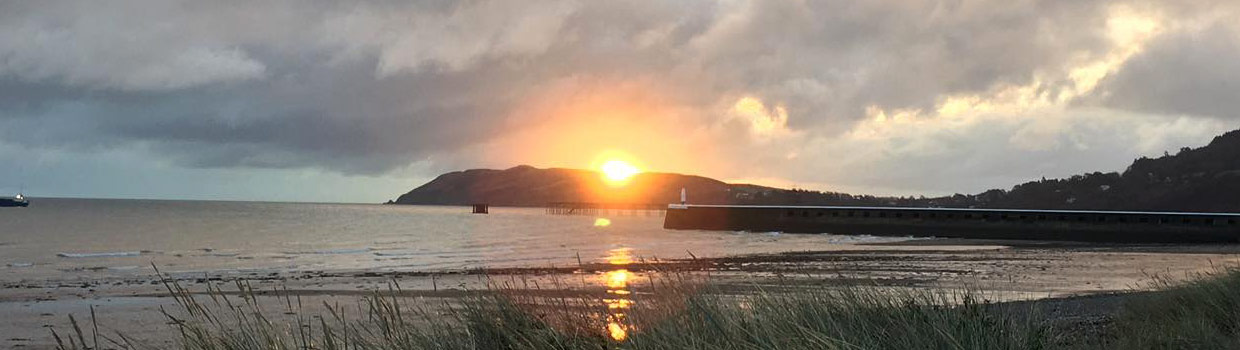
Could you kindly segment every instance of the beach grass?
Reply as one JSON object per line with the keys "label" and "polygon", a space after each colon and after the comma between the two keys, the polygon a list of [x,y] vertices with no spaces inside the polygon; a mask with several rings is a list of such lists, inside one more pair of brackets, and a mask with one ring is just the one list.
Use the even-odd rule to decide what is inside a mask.
{"label": "beach grass", "polygon": [[1178,285],[1172,282],[1160,280],[1156,283],[1160,291],[1133,295],[1116,316],[1106,338],[1099,342],[1115,349],[1240,349],[1240,270],[1228,269],[1207,277],[1199,278],[1185,284]]}
{"label": "beach grass", "polygon": [[[394,282],[388,290],[364,296],[354,308],[330,304],[307,306],[296,296],[282,294],[278,307],[259,302],[259,293],[243,281],[235,282],[235,291],[224,292],[217,286],[195,293],[166,278],[167,291],[176,299],[177,309],[164,311],[183,349],[734,349],[1039,349],[1062,348],[1144,349],[1161,348],[1240,348],[1240,271],[1226,270],[1204,279],[1177,285],[1165,281],[1162,291],[1134,294],[1098,333],[1086,339],[1072,336],[1036,309],[1039,303],[993,303],[970,291],[951,292],[870,287],[833,287],[759,288],[743,293],[731,293],[705,283],[678,277],[631,289],[618,308],[615,294],[547,295],[505,284],[449,301],[430,302],[405,296]],[[55,335],[61,349],[111,348],[134,349],[154,348],[121,334],[100,335],[95,322],[85,331],[71,318],[74,331],[70,336]]]}

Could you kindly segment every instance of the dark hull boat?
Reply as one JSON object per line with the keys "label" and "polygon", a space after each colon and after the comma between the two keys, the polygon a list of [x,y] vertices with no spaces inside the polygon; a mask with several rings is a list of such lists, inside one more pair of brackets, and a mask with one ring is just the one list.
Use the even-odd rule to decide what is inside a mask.
{"label": "dark hull boat", "polygon": [[29,206],[29,201],[24,198],[26,197],[19,195],[15,197],[0,197],[0,207],[25,207]]}

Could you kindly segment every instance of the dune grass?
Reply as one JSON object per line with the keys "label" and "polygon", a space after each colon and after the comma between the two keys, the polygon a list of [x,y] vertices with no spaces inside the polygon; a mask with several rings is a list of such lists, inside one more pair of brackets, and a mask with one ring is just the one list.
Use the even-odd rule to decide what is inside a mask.
{"label": "dune grass", "polygon": [[1240,349],[1240,270],[1229,269],[1208,277],[1197,279],[1186,284],[1176,285],[1170,282],[1159,282],[1161,291],[1133,296],[1116,316],[1107,338],[1098,343],[1114,349]]}
{"label": "dune grass", "polygon": [[[258,301],[257,293],[246,282],[236,282],[236,292],[226,293],[214,286],[196,295],[170,279],[164,282],[179,307],[164,312],[183,349],[707,349],[1013,349],[1092,348],[1135,349],[1160,348],[1240,348],[1240,272],[1229,270],[1210,278],[1175,286],[1168,284],[1163,291],[1133,296],[1099,338],[1079,340],[1070,345],[1056,339],[1069,339],[1034,310],[983,301],[972,292],[936,293],[925,291],[854,287],[844,288],[811,287],[781,288],[779,292],[726,293],[707,284],[679,281],[651,283],[650,290],[635,289],[631,303],[619,309],[604,296],[593,294],[548,296],[509,286],[495,287],[464,298],[430,304],[403,295],[397,285],[361,299],[356,308],[325,304],[305,307],[296,296],[282,295],[278,307]],[[87,344],[126,349],[154,348],[120,334],[102,336],[94,326],[85,333],[72,317],[73,337],[56,336],[61,349],[85,349]],[[625,333],[617,341],[614,332],[617,328]]]}

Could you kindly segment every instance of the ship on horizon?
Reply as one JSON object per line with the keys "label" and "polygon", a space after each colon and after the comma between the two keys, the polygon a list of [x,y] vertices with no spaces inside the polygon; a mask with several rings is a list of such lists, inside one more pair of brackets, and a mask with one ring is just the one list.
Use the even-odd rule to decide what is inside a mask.
{"label": "ship on horizon", "polygon": [[24,195],[19,193],[15,196],[11,197],[0,197],[0,207],[25,207],[29,206],[29,202]]}

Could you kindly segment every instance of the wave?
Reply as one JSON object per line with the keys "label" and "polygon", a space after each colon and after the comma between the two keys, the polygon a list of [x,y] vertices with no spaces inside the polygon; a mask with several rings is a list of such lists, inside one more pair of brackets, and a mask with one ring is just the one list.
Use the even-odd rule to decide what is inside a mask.
{"label": "wave", "polygon": [[364,248],[353,248],[331,249],[324,250],[302,251],[284,252],[284,254],[295,255],[331,255],[354,254],[360,254],[370,252],[374,250],[373,248],[368,247]]}
{"label": "wave", "polygon": [[111,257],[125,257],[138,256],[143,253],[140,251],[123,251],[119,252],[105,252],[83,253],[70,253],[60,252],[56,254],[58,257],[67,258],[88,258]]}
{"label": "wave", "polygon": [[909,237],[887,236],[859,235],[838,235],[830,234],[828,235],[833,236],[828,239],[828,243],[837,244],[873,243],[885,243],[924,239],[926,238]]}
{"label": "wave", "polygon": [[142,266],[77,266],[79,267],[60,268],[57,270],[64,272],[89,272],[112,271],[134,271],[142,269]]}
{"label": "wave", "polygon": [[392,251],[376,251],[373,253],[375,256],[386,257],[413,256],[429,255],[437,253],[430,251],[419,251],[396,250]]}

